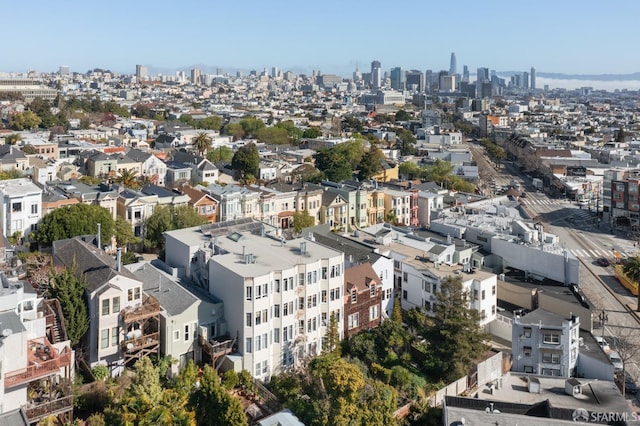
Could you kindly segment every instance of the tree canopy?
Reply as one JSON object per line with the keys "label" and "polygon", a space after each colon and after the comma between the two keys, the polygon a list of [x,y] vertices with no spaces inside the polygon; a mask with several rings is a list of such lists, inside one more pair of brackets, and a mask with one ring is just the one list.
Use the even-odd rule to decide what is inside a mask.
{"label": "tree canopy", "polygon": [[51,245],[53,241],[70,238],[81,235],[97,234],[97,224],[101,223],[101,241],[108,242],[114,233],[114,221],[110,212],[105,208],[95,205],[90,205],[82,203],[78,203],[70,206],[66,206],[58,208],[45,215],[42,219],[36,231],[31,234],[32,239],[45,246]]}
{"label": "tree canopy", "polygon": [[15,113],[9,120],[9,126],[11,129],[20,131],[25,130],[29,130],[38,127],[42,121],[34,112],[27,110],[27,111]]}
{"label": "tree canopy", "polygon": [[382,162],[384,159],[384,155],[380,149],[375,146],[371,146],[371,147],[368,151],[364,153],[359,164],[358,179],[362,181],[368,180],[382,170]]}
{"label": "tree canopy", "polygon": [[252,143],[244,145],[237,150],[233,156],[231,163],[232,169],[240,172],[241,177],[245,179],[250,176],[257,178],[259,175],[259,169],[260,159],[256,145]]}
{"label": "tree canopy", "polygon": [[172,205],[169,206],[159,206],[155,208],[153,214],[146,220],[146,231],[145,246],[149,248],[155,248],[164,249],[165,243],[163,232],[206,224],[206,219],[198,214],[191,206],[180,206],[176,207]]}
{"label": "tree canopy", "polygon": [[313,226],[315,223],[315,219],[309,214],[308,210],[302,210],[295,213],[293,217],[293,227],[296,233],[300,233],[302,229]]}
{"label": "tree canopy", "polygon": [[211,138],[204,132],[199,132],[193,140],[192,144],[194,149],[202,156],[211,148]]}
{"label": "tree canopy", "polygon": [[88,329],[90,321],[85,295],[85,291],[87,286],[87,282],[84,275],[78,275],[75,263],[70,268],[64,269],[58,272],[52,270],[49,281],[49,285],[47,289],[48,297],[58,299],[65,322],[67,334],[72,347],[76,347]]}
{"label": "tree canopy", "polygon": [[229,162],[232,160],[234,153],[232,149],[226,146],[220,146],[215,148],[208,151],[206,157],[209,161],[213,163],[224,162]]}

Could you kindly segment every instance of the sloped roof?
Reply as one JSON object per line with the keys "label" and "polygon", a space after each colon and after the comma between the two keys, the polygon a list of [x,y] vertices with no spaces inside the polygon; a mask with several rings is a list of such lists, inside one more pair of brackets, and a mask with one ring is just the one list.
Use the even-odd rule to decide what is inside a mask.
{"label": "sloped roof", "polygon": [[360,293],[369,289],[371,285],[380,285],[380,281],[378,275],[373,269],[371,264],[367,262],[345,269],[345,288],[347,292],[351,292],[352,288],[356,288],[357,292]]}

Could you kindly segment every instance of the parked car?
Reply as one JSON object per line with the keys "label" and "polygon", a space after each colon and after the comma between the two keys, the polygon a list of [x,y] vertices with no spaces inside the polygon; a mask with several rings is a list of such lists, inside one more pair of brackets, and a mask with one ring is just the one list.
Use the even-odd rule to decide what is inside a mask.
{"label": "parked car", "polygon": [[639,389],[636,383],[629,377],[628,376],[625,380],[625,393],[628,393],[634,395],[638,393]]}
{"label": "parked car", "polygon": [[613,351],[609,353],[609,358],[611,363],[614,367],[614,372],[619,373],[623,372],[623,363],[618,353],[614,351]]}
{"label": "parked car", "polygon": [[607,258],[601,257],[602,258],[598,258],[597,261],[598,265],[605,267],[609,266],[610,264],[609,260]]}
{"label": "parked car", "polygon": [[601,336],[594,336],[596,341],[601,348],[606,352],[610,351],[610,347],[607,341]]}

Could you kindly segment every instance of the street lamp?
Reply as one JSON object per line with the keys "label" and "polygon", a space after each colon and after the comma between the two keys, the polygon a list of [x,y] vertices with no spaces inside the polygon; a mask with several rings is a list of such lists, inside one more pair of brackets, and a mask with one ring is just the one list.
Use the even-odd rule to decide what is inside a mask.
{"label": "street lamp", "polygon": [[608,320],[608,316],[605,310],[602,310],[598,317],[600,321],[602,328],[602,337],[604,340],[605,334],[605,324]]}

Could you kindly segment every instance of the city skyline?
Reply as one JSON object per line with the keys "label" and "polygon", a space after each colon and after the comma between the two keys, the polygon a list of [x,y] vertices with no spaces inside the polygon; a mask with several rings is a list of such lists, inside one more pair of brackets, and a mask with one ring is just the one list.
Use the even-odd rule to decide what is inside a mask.
{"label": "city skyline", "polygon": [[[134,73],[136,64],[168,69],[204,64],[224,69],[290,69],[308,73],[314,69],[346,76],[350,75],[357,65],[366,72],[372,60],[380,61],[382,72],[388,72],[391,68],[446,70],[450,68],[451,53],[455,51],[458,71],[466,64],[472,71],[479,67],[487,67],[500,71],[527,71],[534,65],[539,73],[549,72],[571,74],[630,74],[640,70],[640,58],[626,56],[627,48],[636,39],[634,18],[640,10],[640,4],[625,4],[625,14],[603,2],[585,1],[514,3],[501,0],[493,2],[490,8],[474,2],[456,10],[442,4],[409,1],[394,15],[386,13],[386,3],[371,1],[364,7],[354,3],[329,0],[319,7],[304,2],[278,6],[250,1],[241,4],[223,3],[203,3],[187,0],[178,4],[161,1],[154,3],[154,7],[115,0],[107,8],[90,3],[77,7],[76,2],[68,0],[60,2],[10,3],[4,6],[5,16],[29,17],[29,26],[21,19],[7,19],[0,32],[7,40],[19,33],[21,43],[6,43],[2,71],[21,72],[33,69],[46,72],[56,71],[60,65],[68,65],[73,72],[84,72],[93,68],[102,68],[124,73]],[[615,28],[616,32],[589,30],[598,28]],[[425,17],[412,25],[408,17]]]}

